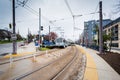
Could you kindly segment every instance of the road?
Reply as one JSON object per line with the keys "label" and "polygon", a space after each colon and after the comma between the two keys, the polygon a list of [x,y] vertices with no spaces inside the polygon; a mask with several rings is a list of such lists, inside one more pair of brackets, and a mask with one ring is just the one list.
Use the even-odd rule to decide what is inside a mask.
{"label": "road", "polygon": [[[12,53],[13,44],[12,43],[8,43],[6,44],[0,44],[0,54],[8,53]],[[23,42],[17,42],[17,48],[19,48],[19,45]]]}

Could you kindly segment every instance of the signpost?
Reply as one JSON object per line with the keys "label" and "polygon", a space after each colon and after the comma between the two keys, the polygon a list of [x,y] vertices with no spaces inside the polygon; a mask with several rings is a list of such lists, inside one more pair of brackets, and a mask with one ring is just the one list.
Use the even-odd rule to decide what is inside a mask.
{"label": "signpost", "polygon": [[11,37],[12,40],[17,40],[17,38],[16,34],[12,34]]}

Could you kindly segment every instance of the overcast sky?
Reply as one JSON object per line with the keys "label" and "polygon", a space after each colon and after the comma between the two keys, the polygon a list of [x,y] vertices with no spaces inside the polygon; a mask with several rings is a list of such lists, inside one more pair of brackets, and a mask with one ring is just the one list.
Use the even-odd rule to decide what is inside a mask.
{"label": "overcast sky", "polygon": [[[48,28],[49,24],[51,27],[51,31],[53,31],[60,35],[60,30],[53,28],[54,27],[60,27],[63,29],[64,33],[64,37],[68,39],[69,38],[73,40],[73,22],[71,14],[65,2],[65,0],[28,0],[28,1],[24,7],[23,7],[16,5],[17,6],[16,11],[16,33],[19,29],[19,31],[22,36],[26,36],[28,32],[28,27],[32,34],[37,34],[39,29],[39,8],[41,8],[41,12],[42,16],[41,21],[41,25],[45,26],[44,27],[44,31],[41,33],[45,34],[48,33]],[[87,21],[95,19],[95,20],[99,19],[99,15],[98,13],[90,15],[90,13],[100,10],[97,8],[99,8],[98,3],[99,5],[99,0],[67,0],[68,3],[74,15],[83,15],[83,16],[75,18],[75,27],[82,29],[84,28],[84,21]],[[11,24],[12,22],[12,1],[10,0],[0,0],[0,28],[3,29],[7,29],[10,22]],[[120,14],[115,14],[111,13],[115,10],[115,5],[117,4],[118,0],[102,0],[103,2],[103,17],[104,19],[108,19],[109,18],[114,19],[118,18]],[[80,34],[82,33],[82,30],[76,30],[75,33],[75,39],[78,39]],[[52,23],[54,24],[50,24],[49,21],[53,21],[56,20],[58,21],[54,22]],[[24,0],[19,0],[22,1]]]}

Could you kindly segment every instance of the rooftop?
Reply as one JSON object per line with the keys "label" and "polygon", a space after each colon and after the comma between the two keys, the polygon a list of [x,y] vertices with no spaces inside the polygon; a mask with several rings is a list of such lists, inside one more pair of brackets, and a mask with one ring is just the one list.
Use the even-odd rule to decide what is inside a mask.
{"label": "rooftop", "polygon": [[104,28],[110,27],[110,26],[115,24],[116,23],[120,22],[120,17],[116,19],[111,22],[103,27]]}

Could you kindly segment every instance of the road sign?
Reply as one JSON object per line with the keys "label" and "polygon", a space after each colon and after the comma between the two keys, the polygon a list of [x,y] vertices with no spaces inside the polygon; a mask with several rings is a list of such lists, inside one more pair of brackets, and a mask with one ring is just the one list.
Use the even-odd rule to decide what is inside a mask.
{"label": "road sign", "polygon": [[16,34],[12,34],[11,37],[12,40],[16,40],[17,39]]}

